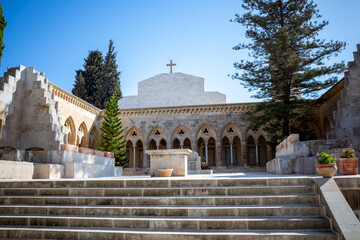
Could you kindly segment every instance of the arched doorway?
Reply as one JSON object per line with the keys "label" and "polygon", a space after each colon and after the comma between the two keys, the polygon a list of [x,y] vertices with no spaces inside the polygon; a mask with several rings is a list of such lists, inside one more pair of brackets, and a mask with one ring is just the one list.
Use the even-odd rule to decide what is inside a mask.
{"label": "arched doorway", "polygon": [[134,165],[134,156],[133,145],[131,141],[129,140],[128,139],[126,146],[126,156],[129,161],[128,162],[126,166],[127,167],[132,168]]}
{"label": "arched doorway", "polygon": [[149,145],[149,150],[156,150],[157,148],[156,143],[154,139],[151,139]]}
{"label": "arched doorway", "polygon": [[165,139],[161,139],[159,145],[159,150],[162,150],[167,149],[167,144]]}
{"label": "arched doorway", "polygon": [[66,135],[66,139],[65,140],[67,144],[75,145],[76,137],[76,132],[74,122],[72,118],[73,117],[68,117],[64,124],[64,134]]}
{"label": "arched doorway", "polygon": [[247,159],[248,163],[246,163],[250,166],[255,166],[257,165],[256,156],[256,147],[254,138],[251,136],[249,136],[247,140]]}
{"label": "arched doorway", "polygon": [[226,166],[231,166],[231,151],[230,142],[228,138],[226,137],[224,137],[222,141],[222,152],[221,165]]}
{"label": "arched doorway", "polygon": [[233,155],[233,165],[236,166],[240,165],[242,163],[242,159],[241,144],[240,138],[237,136],[236,136],[233,141],[233,147],[232,145]]}
{"label": "arched doorway", "polygon": [[138,140],[136,144],[136,156],[135,160],[136,164],[135,163],[136,167],[140,168],[144,167],[143,156],[143,144],[141,140]]}
{"label": "arched doorway", "polygon": [[190,149],[191,151],[191,142],[189,138],[186,138],[184,141],[183,148],[186,149]]}
{"label": "arched doorway", "polygon": [[78,147],[83,147],[87,148],[88,146],[88,133],[87,128],[85,122],[81,123],[77,132],[77,143],[76,145],[80,146]]}
{"label": "arched doorway", "polygon": [[215,157],[216,151],[215,152],[216,147],[216,143],[214,138],[211,137],[208,141],[208,147],[207,145],[208,151],[208,166],[214,166],[216,165],[215,161]]}
{"label": "arched doorway", "polygon": [[173,149],[180,149],[181,148],[180,144],[180,140],[176,138],[175,138],[173,142]]}
{"label": "arched doorway", "polygon": [[267,146],[265,138],[262,136],[260,136],[258,142],[258,151],[259,163],[261,167],[262,167],[266,166],[267,158]]}

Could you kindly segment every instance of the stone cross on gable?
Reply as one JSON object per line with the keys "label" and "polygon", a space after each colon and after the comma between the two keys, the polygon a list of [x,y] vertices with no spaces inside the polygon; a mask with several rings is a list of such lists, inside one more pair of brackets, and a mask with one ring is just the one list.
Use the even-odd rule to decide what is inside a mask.
{"label": "stone cross on gable", "polygon": [[176,64],[174,64],[173,65],[172,60],[170,60],[170,64],[165,65],[168,66],[170,66],[170,73],[173,73],[172,68],[174,66],[176,66]]}

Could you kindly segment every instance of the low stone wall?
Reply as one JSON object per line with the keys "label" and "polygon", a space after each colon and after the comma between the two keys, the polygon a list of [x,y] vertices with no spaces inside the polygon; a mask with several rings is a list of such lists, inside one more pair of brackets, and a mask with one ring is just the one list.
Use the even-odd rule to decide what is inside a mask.
{"label": "low stone wall", "polygon": [[59,179],[64,177],[65,167],[63,164],[59,164],[39,163],[34,163],[34,171],[33,178],[36,179]]}
{"label": "low stone wall", "polygon": [[293,155],[302,156],[308,156],[309,154],[309,149],[306,143],[307,142],[302,142],[298,141],[300,140],[299,134],[292,134],[289,136],[276,147],[276,157],[283,156]]}
{"label": "low stone wall", "polygon": [[320,194],[321,202],[325,207],[326,215],[331,218],[333,227],[335,231],[339,234],[339,239],[354,240],[358,240],[360,233],[360,223],[348,203],[344,197],[337,184],[333,178],[316,178],[317,188],[317,192]]}
{"label": "low stone wall", "polygon": [[34,167],[32,162],[16,161],[10,161],[0,160],[0,179],[32,179],[33,177]]}
{"label": "low stone wall", "polygon": [[360,220],[360,176],[346,176],[342,177],[335,177],[334,179],[344,196],[350,206],[359,220]]}
{"label": "low stone wall", "polygon": [[65,169],[64,178],[86,178],[109,177],[116,177],[123,176],[122,167],[115,167],[115,163],[114,158],[106,157],[96,153],[101,151],[95,151],[89,148],[87,153],[83,152],[78,152],[75,145],[72,149],[75,151],[63,150],[51,151],[51,162],[65,165]]}
{"label": "low stone wall", "polygon": [[267,172],[277,174],[316,174],[316,161],[315,157],[308,157],[289,155],[291,156],[280,156],[268,162],[267,161],[266,168]]}

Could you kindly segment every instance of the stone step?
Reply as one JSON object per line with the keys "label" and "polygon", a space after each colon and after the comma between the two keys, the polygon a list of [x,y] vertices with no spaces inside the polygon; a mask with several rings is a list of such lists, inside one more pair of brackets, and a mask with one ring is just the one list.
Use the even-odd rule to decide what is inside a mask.
{"label": "stone step", "polygon": [[159,230],[170,229],[177,230],[181,229],[204,230],[272,230],[298,229],[329,230],[331,226],[329,218],[311,217],[224,217],[179,217],[133,217],[123,216],[119,217],[101,216],[60,216],[20,215],[14,216],[0,215],[0,226],[50,226],[78,228],[128,228],[155,229]]}
{"label": "stone step", "polygon": [[314,186],[308,185],[291,185],[287,186],[245,186],[237,187],[233,186],[227,187],[185,187],[181,188],[177,187],[171,188],[0,188],[0,195],[5,196],[27,195],[38,196],[199,196],[222,195],[226,196],[229,195],[258,195],[260,192],[262,195],[277,194],[292,194],[311,193],[315,193],[315,189]]}
{"label": "stone step", "polygon": [[333,232],[297,230],[267,231],[262,230],[244,231],[221,231],[217,230],[209,231],[189,231],[153,230],[115,229],[111,230],[107,229],[84,229],[52,227],[43,228],[25,227],[0,227],[0,238],[7,238],[46,239],[86,239],[90,240],[107,239],[137,239],[160,240],[169,240],[167,239],[178,240],[188,239],[195,240],[202,239],[211,240],[232,240],[236,239],[241,240],[295,240],[338,240],[337,234]]}
{"label": "stone step", "polygon": [[72,215],[95,216],[319,216],[325,216],[325,211],[323,206],[317,205],[285,205],[263,206],[220,206],[222,205],[216,206],[55,206],[43,205],[39,206],[29,205],[2,205],[0,209],[0,214],[7,215],[14,215],[18,214],[23,215],[30,214],[49,215]]}
{"label": "stone step", "polygon": [[288,194],[286,195],[269,195],[265,196],[259,195],[229,196],[178,196],[156,197],[142,197],[140,196],[134,197],[102,196],[89,196],[85,197],[69,196],[0,196],[0,204],[14,205],[15,204],[24,204],[43,205],[45,204],[60,205],[138,205],[146,206],[147,205],[257,205],[302,204],[311,205],[320,203],[319,195],[315,194]]}
{"label": "stone step", "polygon": [[174,178],[154,178],[146,177],[143,179],[116,179],[116,181],[113,179],[95,179],[86,180],[72,179],[50,180],[40,180],[0,181],[0,188],[17,187],[32,187],[39,188],[43,187],[47,188],[52,187],[116,187],[120,188],[129,187],[199,187],[216,186],[220,187],[233,186],[268,186],[291,185],[314,185],[314,179],[302,177],[300,178],[295,177],[293,178],[286,177],[282,178],[260,179],[249,178],[233,179],[208,179],[204,178],[198,179]]}

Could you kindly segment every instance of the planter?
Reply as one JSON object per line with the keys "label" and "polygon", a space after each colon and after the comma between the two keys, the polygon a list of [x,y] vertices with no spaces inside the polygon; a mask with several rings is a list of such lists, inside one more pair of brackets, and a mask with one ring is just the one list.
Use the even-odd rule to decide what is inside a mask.
{"label": "planter", "polygon": [[337,160],[338,166],[338,172],[339,174],[348,175],[357,175],[358,173],[358,158],[340,158]]}
{"label": "planter", "polygon": [[162,177],[170,177],[173,171],[173,169],[158,169],[159,176]]}
{"label": "planter", "polygon": [[207,162],[201,162],[201,167],[205,167],[206,163]]}
{"label": "planter", "polygon": [[317,170],[320,175],[326,178],[330,178],[334,176],[337,170],[337,168],[336,163],[322,164],[318,163],[317,166]]}

